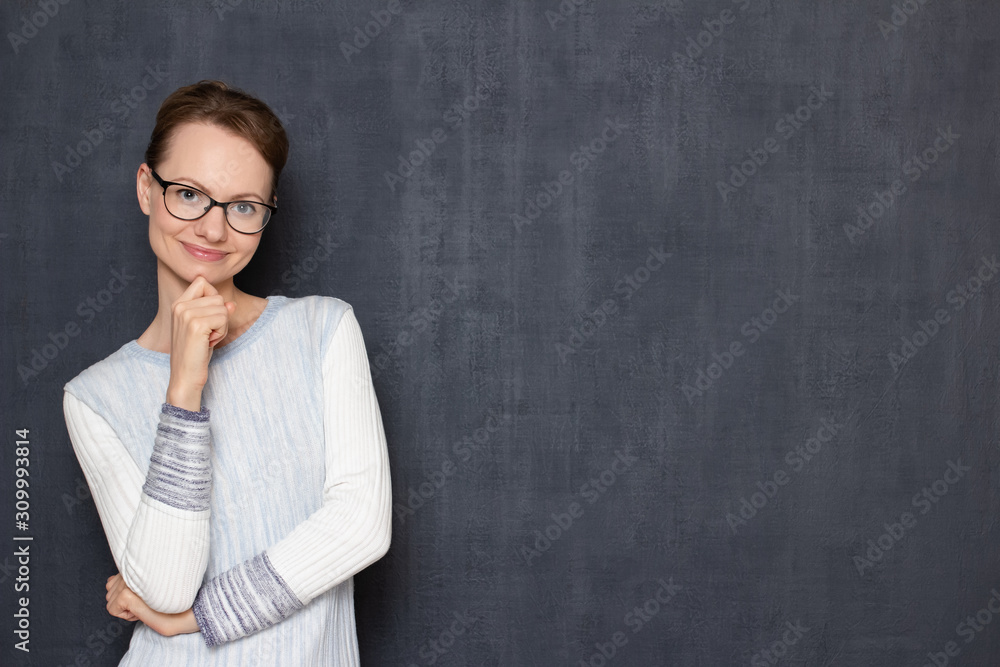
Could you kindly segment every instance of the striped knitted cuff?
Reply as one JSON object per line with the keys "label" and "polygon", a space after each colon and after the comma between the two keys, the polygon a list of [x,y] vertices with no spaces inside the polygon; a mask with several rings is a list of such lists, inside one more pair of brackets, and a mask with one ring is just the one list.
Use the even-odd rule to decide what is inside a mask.
{"label": "striped knitted cuff", "polygon": [[210,411],[203,406],[201,412],[194,412],[165,403],[162,406],[149,468],[143,490],[149,497],[181,510],[202,511],[210,508],[212,474],[210,459],[211,450]]}
{"label": "striped knitted cuff", "polygon": [[272,566],[265,551],[219,575],[202,586],[197,595],[192,609],[206,645],[212,647],[263,630],[283,620],[304,606]]}

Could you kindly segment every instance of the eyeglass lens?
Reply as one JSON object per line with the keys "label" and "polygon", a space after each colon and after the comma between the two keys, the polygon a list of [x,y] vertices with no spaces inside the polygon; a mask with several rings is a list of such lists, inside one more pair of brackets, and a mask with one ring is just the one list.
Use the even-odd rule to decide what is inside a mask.
{"label": "eyeglass lens", "polygon": [[[164,199],[168,211],[177,218],[188,220],[196,219],[204,215],[211,202],[206,195],[198,191],[179,185],[169,185],[166,190]],[[257,202],[245,201],[231,202],[226,209],[226,216],[230,224],[237,230],[247,232],[256,232],[264,226],[270,217],[270,209]]]}

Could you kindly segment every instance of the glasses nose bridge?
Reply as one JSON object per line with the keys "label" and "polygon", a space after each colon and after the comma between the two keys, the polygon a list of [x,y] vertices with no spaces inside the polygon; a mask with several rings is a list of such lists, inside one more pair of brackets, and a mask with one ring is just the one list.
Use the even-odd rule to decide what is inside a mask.
{"label": "glasses nose bridge", "polygon": [[199,216],[196,220],[197,221],[205,222],[212,212],[212,209],[217,206],[222,209],[223,222],[222,229],[222,235],[224,236],[228,233],[228,229],[230,226],[228,219],[228,212],[226,203],[220,202],[217,201],[207,195],[204,195],[209,198],[210,202],[203,215]]}
{"label": "glasses nose bridge", "polygon": [[210,201],[210,205],[206,211],[205,215],[211,213],[212,208],[217,207],[222,208],[224,220],[228,223],[228,204],[223,202],[219,202],[209,197]]}

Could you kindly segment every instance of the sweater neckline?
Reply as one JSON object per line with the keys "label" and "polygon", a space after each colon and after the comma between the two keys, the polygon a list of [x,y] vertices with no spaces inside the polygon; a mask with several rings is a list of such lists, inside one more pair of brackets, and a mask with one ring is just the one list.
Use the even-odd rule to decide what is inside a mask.
{"label": "sweater neckline", "polygon": [[[274,318],[278,310],[289,298],[283,295],[271,295],[266,297],[267,303],[261,313],[251,326],[233,341],[218,349],[213,350],[209,364],[227,358],[240,349],[249,345],[259,337],[261,333]],[[147,349],[137,343],[137,339],[133,339],[124,345],[122,349],[132,356],[169,366],[170,354]]]}

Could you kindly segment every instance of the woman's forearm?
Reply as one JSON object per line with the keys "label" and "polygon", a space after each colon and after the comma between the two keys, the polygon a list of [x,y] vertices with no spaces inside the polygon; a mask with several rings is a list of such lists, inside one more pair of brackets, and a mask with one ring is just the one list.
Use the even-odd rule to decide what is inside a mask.
{"label": "woman's forearm", "polygon": [[176,615],[176,634],[183,634],[196,633],[200,631],[192,608],[186,611]]}
{"label": "woman's forearm", "polygon": [[142,489],[144,497],[132,522],[128,535],[129,542],[122,560],[122,572],[140,595],[154,608],[165,613],[178,613],[191,607],[208,563],[210,501],[212,484],[210,419],[208,410],[194,412],[165,403],[162,407],[149,468]]}
{"label": "woman's forearm", "polygon": [[64,395],[64,410],[67,427],[75,452],[87,479],[116,564],[134,590],[155,609],[167,613],[179,613],[191,607],[207,569],[210,538],[211,458],[211,433],[208,413],[193,413],[173,406],[161,405],[148,471],[142,470],[128,447],[105,417],[89,404],[68,391]]}
{"label": "woman's forearm", "polygon": [[154,611],[146,606],[147,612],[143,615],[136,614],[139,620],[161,635],[169,637],[181,634],[198,633],[200,629],[192,609],[175,614],[166,614]]}

